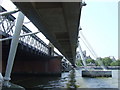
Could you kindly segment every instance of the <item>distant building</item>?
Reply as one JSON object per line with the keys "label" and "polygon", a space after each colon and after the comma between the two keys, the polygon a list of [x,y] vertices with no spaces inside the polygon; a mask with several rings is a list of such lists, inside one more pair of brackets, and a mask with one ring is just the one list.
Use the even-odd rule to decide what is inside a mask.
{"label": "distant building", "polygon": [[86,59],[92,59],[90,55],[86,57],[88,58]]}
{"label": "distant building", "polygon": [[[86,56],[86,51],[83,51],[83,56],[87,59],[92,59],[90,55],[88,56]],[[76,59],[81,59],[81,56],[78,50],[76,53]]]}
{"label": "distant building", "polygon": [[81,59],[80,53],[77,51],[76,54],[76,59]]}
{"label": "distant building", "polygon": [[81,53],[83,53],[84,57],[86,57],[86,50],[85,50]]}

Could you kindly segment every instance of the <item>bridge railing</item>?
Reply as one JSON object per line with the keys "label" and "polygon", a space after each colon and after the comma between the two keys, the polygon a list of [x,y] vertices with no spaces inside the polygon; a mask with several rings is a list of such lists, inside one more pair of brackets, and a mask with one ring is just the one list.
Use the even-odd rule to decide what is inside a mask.
{"label": "bridge railing", "polygon": [[[22,37],[19,38],[20,42],[27,45],[33,49],[37,49],[36,50],[41,52],[47,55],[49,55],[50,51],[49,49],[50,47],[45,43],[37,36],[34,34],[32,35],[30,35]],[[3,34],[8,37],[14,36],[13,35],[15,26],[15,22],[16,18],[10,14],[11,15],[1,16],[0,17],[0,31],[2,31],[2,35]],[[21,31],[21,35],[22,34],[30,33],[31,32],[24,24]],[[2,12],[7,11],[2,7],[1,6],[0,12]],[[54,55],[57,56],[60,54],[57,54],[54,50]]]}

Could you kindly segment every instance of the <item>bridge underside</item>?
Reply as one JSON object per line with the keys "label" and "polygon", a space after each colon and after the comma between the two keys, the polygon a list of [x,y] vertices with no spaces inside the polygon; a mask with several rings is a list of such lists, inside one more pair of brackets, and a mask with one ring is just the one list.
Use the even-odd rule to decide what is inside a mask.
{"label": "bridge underside", "polygon": [[78,32],[79,23],[81,12],[81,3],[79,2],[23,2],[14,2],[14,3],[34,24],[51,42],[72,64],[74,64],[76,53],[77,42]]}

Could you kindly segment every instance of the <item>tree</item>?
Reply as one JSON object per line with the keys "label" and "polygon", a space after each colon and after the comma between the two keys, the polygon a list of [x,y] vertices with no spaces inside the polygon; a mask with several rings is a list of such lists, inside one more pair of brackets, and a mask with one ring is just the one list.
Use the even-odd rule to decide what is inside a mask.
{"label": "tree", "polygon": [[115,61],[110,64],[112,66],[118,66],[118,63]]}
{"label": "tree", "polygon": [[76,65],[78,66],[82,66],[83,64],[82,65],[82,60],[80,59],[76,61]]}
{"label": "tree", "polygon": [[86,62],[87,64],[91,63],[95,63],[96,62],[92,59],[87,59]]}
{"label": "tree", "polygon": [[120,60],[119,58],[116,62],[118,63],[118,66],[120,66]]}
{"label": "tree", "polygon": [[111,63],[110,65],[113,66],[120,66],[120,60],[118,58],[118,60]]}
{"label": "tree", "polygon": [[113,61],[111,61],[113,60],[108,57],[106,57],[102,59],[103,64],[106,66],[110,66]]}
{"label": "tree", "polygon": [[95,60],[95,64],[96,66],[100,66],[100,65],[97,60]]}

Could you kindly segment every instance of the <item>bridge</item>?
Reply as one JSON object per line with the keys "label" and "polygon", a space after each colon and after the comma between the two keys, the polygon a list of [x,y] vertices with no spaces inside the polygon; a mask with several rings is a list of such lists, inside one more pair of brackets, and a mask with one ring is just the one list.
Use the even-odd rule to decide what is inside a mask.
{"label": "bridge", "polygon": [[80,21],[81,9],[82,7],[80,2],[55,2],[48,2],[50,3],[42,2],[27,2],[23,3],[19,2],[15,2],[15,5],[29,18],[40,31],[44,34],[57,49],[73,64],[75,63],[76,50],[77,44],[78,34]]}
{"label": "bridge", "polygon": [[[18,18],[17,22],[15,22],[15,17],[14,17],[10,14],[3,14],[5,13],[1,14],[1,23],[0,21],[1,26],[1,30],[0,32],[4,39],[1,39],[4,52],[3,53],[3,71],[6,71],[4,81],[6,81],[5,86],[9,86],[10,75],[11,75],[13,63],[15,64],[14,65],[13,72],[23,72],[38,73],[38,72],[50,74],[48,73],[61,73],[61,61],[62,57],[54,51],[52,49],[49,45],[46,44],[38,37],[35,34],[40,32],[32,33],[26,26],[22,25],[23,22]],[[26,3],[18,2],[14,2],[14,4],[18,7],[20,14],[21,12],[20,18],[25,15],[38,29],[39,31],[43,33],[46,37],[63,55],[67,60],[71,62],[72,65],[75,65],[76,51],[78,39],[78,35],[80,22],[81,11],[82,7],[84,4],[81,2],[30,2],[24,2]],[[15,34],[17,29],[20,29],[22,35],[18,36],[20,34]],[[5,10],[4,8],[0,9],[3,10],[0,12],[4,12]],[[30,66],[29,68],[25,65],[29,64]],[[34,61],[36,65],[36,68],[33,64]],[[16,59],[18,60],[14,62],[14,57]],[[17,42],[18,44],[18,49],[16,49],[17,47]],[[24,67],[23,69],[21,65],[25,66]],[[8,24],[4,24],[5,21]],[[19,39],[19,42],[15,39]],[[14,44],[16,48],[14,50]],[[15,23],[16,23],[16,27],[15,28]],[[14,26],[15,30],[13,28]],[[17,12],[19,11],[14,11]],[[10,48],[10,53],[9,51]],[[13,56],[16,55],[15,57]],[[7,60],[8,57],[8,62]]]}
{"label": "bridge", "polygon": [[[45,43],[40,38],[35,35],[35,33],[29,33],[31,32],[27,27],[23,25],[22,28],[21,33],[23,36],[24,37],[20,37],[19,40],[18,47],[15,58],[15,64],[13,70],[13,72],[18,73],[22,73],[29,72],[33,73],[37,72],[46,73],[48,74],[54,72],[54,69],[52,68],[52,72],[51,70],[47,70],[50,69],[47,67],[51,67],[50,64],[51,63],[52,67],[54,66],[52,64],[56,64],[55,63],[51,62],[55,60],[50,61],[52,60],[50,59],[54,59],[58,57],[61,58],[63,57],[59,55],[59,54],[54,51],[52,51],[50,46]],[[3,59],[2,66],[2,72],[6,72],[5,71],[7,60],[9,53],[10,45],[12,37],[14,33],[14,29],[15,17],[11,15],[6,15],[8,16],[2,16],[1,18],[1,22],[0,29],[1,27],[0,34],[3,39],[0,39],[2,42],[2,61]],[[56,60],[55,61],[57,61],[59,63],[57,64],[59,68],[55,70],[58,70],[58,74],[60,71],[60,65],[59,65],[62,62]],[[36,69],[34,65],[37,62],[39,67],[38,69]],[[2,7],[2,12],[5,11],[4,7],[3,9]],[[30,63],[30,67],[29,68],[25,65],[28,65],[28,67]],[[57,68],[57,66],[54,67]],[[26,68],[28,69],[23,69]],[[34,64],[33,63],[34,61]],[[20,67],[21,66],[23,67]],[[57,72],[56,73],[57,75]]]}

